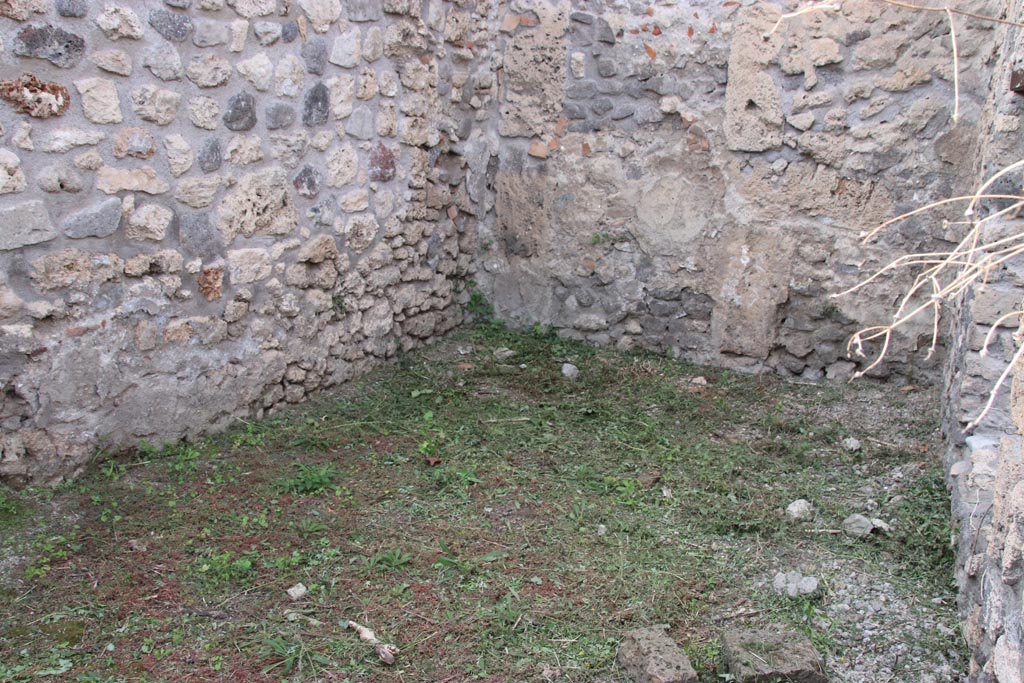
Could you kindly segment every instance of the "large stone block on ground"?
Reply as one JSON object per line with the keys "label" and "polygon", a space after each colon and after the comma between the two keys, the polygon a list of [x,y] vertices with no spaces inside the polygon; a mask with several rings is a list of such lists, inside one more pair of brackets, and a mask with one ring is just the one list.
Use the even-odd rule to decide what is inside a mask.
{"label": "large stone block on ground", "polygon": [[807,637],[797,632],[781,629],[735,630],[725,632],[722,637],[722,655],[729,671],[738,683],[829,683],[822,670],[819,655]]}
{"label": "large stone block on ground", "polygon": [[633,630],[627,633],[620,644],[616,659],[618,663],[636,683],[696,683],[698,678],[686,655],[667,634],[664,627],[655,626]]}

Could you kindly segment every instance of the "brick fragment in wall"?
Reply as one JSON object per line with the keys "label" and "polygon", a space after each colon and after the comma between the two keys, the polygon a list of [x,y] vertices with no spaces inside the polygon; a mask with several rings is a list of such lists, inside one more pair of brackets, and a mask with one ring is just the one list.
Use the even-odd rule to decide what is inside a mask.
{"label": "brick fragment in wall", "polygon": [[52,82],[44,82],[29,73],[10,81],[0,81],[0,98],[15,108],[16,112],[28,114],[35,118],[47,118],[64,114],[67,110],[71,100],[68,90],[63,84]]}

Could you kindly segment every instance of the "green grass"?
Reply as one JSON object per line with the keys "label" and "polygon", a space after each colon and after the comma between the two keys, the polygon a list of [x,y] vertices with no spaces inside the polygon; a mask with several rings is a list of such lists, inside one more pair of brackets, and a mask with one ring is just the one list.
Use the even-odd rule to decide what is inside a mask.
{"label": "green grass", "polygon": [[[0,583],[12,606],[0,616],[0,680],[26,681],[49,677],[72,681],[350,680],[354,681],[539,680],[556,668],[563,681],[620,681],[613,659],[620,636],[632,627],[668,622],[706,681],[720,681],[717,637],[726,616],[743,607],[730,625],[782,623],[804,630],[823,653],[833,646],[822,602],[781,599],[763,586],[782,565],[852,558],[910,595],[948,595],[951,570],[947,498],[931,437],[936,419],[926,400],[899,407],[881,405],[893,389],[874,386],[810,386],[692,366],[648,355],[618,355],[559,339],[540,329],[521,335],[482,323],[303,407],[200,443],[151,446],[97,463],[84,478],[55,492],[0,490],[0,552],[17,559]],[[825,532],[862,507],[865,482],[885,482],[897,466],[908,474],[897,485],[874,493],[886,516],[897,519],[892,536],[857,540]],[[403,649],[395,666],[387,670],[344,624],[352,618]],[[800,496],[814,501],[821,517],[812,524],[793,524],[782,510]],[[560,376],[563,361],[581,368],[576,382]],[[851,454],[838,444],[852,434],[865,445]],[[301,582],[309,591],[293,602],[284,591]],[[952,618],[951,607],[929,604],[937,618]],[[516,351],[508,360],[494,359],[495,348]]]}

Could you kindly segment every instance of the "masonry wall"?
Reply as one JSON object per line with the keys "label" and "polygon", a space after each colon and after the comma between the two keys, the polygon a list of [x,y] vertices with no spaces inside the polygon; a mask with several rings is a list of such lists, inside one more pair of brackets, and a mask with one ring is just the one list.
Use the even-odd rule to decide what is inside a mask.
{"label": "masonry wall", "polygon": [[472,35],[488,12],[472,3],[400,0],[180,0],[100,3],[77,0],[1,0],[0,5],[0,424],[0,476],[52,481],[74,472],[99,447],[189,437],[220,428],[241,416],[258,416],[346,379],[399,351],[428,341],[458,324],[475,246],[475,228],[456,144],[476,114],[461,86],[479,66]]}
{"label": "masonry wall", "polygon": [[[1020,683],[1024,678],[1024,602],[1022,596],[1024,569],[1024,471],[1020,434],[1024,424],[1021,396],[1023,376],[1018,365],[1012,394],[1007,386],[998,395],[987,417],[967,435],[962,429],[982,411],[994,384],[1007,367],[1018,347],[1020,317],[1003,317],[1021,309],[1024,298],[1024,264],[1014,261],[994,272],[985,285],[974,289],[953,311],[953,342],[945,380],[944,426],[949,444],[947,453],[958,553],[956,575],[964,636],[972,656],[971,679],[987,683]],[[990,95],[985,105],[976,164],[978,184],[1008,165],[1020,160],[1024,149],[1020,136],[1020,121],[1024,111],[1024,98],[1011,90],[1015,71],[1021,67],[1021,31],[1003,26],[996,31],[999,50],[985,77]],[[990,242],[1024,230],[1024,222],[1011,214],[990,222],[982,237]],[[1019,174],[996,184],[992,192],[1014,194],[1021,192]],[[987,217],[1009,204],[1003,200],[985,203],[978,217]],[[1020,3],[1008,3],[1005,17],[1019,21],[1022,13]],[[986,339],[991,340],[985,357],[980,352]]]}
{"label": "masonry wall", "polygon": [[[521,21],[505,20],[500,35],[504,97],[490,135],[495,156],[495,212],[481,229],[480,280],[503,318],[526,325],[551,325],[564,335],[624,349],[646,348],[700,362],[807,377],[847,378],[855,366],[846,357],[846,341],[857,328],[883,321],[907,279],[887,280],[852,297],[830,298],[896,255],[949,243],[956,231],[943,226],[943,213],[901,223],[869,247],[859,244],[861,232],[904,211],[967,190],[974,181],[973,165],[987,81],[969,74],[986,73],[995,50],[994,25],[958,17],[961,81],[960,120],[954,124],[951,45],[945,13],[915,12],[877,2],[844,2],[840,11],[815,11],[779,21],[781,12],[763,3],[681,3],[577,2],[546,0],[511,4]],[[942,350],[928,363],[910,351],[928,345],[926,321],[895,344],[890,363],[879,368],[936,377]],[[979,12],[1000,12],[995,0],[964,4]]]}

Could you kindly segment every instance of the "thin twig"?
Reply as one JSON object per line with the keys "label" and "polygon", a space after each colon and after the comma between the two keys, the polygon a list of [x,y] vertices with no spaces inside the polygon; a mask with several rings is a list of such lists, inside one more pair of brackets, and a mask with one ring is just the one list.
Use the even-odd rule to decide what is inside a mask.
{"label": "thin twig", "polygon": [[933,7],[918,5],[897,0],[879,0],[882,2],[891,5],[915,10],[924,11],[946,12],[984,21],[1018,27],[1024,28],[1024,23],[1015,22],[1013,21],[990,16],[978,14],[958,9],[946,7]]}
{"label": "thin twig", "polygon": [[514,418],[494,419],[484,419],[478,420],[482,424],[492,424],[515,423],[529,422],[532,418],[528,417],[518,417]]}
{"label": "thin twig", "polygon": [[959,63],[958,50],[953,16],[953,12],[947,7],[945,11],[949,20],[951,42],[953,58],[954,107],[954,111],[952,118],[954,125],[959,121]]}
{"label": "thin twig", "polygon": [[1003,322],[1013,317],[1021,317],[1024,311],[1016,310],[999,317],[992,325],[983,342],[979,355],[983,358],[987,356],[988,348],[994,336],[1002,326]]}
{"label": "thin twig", "polygon": [[1019,361],[1024,354],[1024,345],[1017,349],[1012,359],[1006,366],[990,392],[989,397],[984,407],[977,417],[967,424],[961,432],[965,434],[972,430],[987,416],[994,404],[997,395],[1000,389]]}
{"label": "thin twig", "polygon": [[[842,8],[836,4],[823,2],[805,7],[789,13],[781,13],[773,27],[762,36],[766,41],[779,27],[783,21],[805,14],[815,11],[837,11]],[[773,9],[780,11],[776,6],[767,5]]]}

